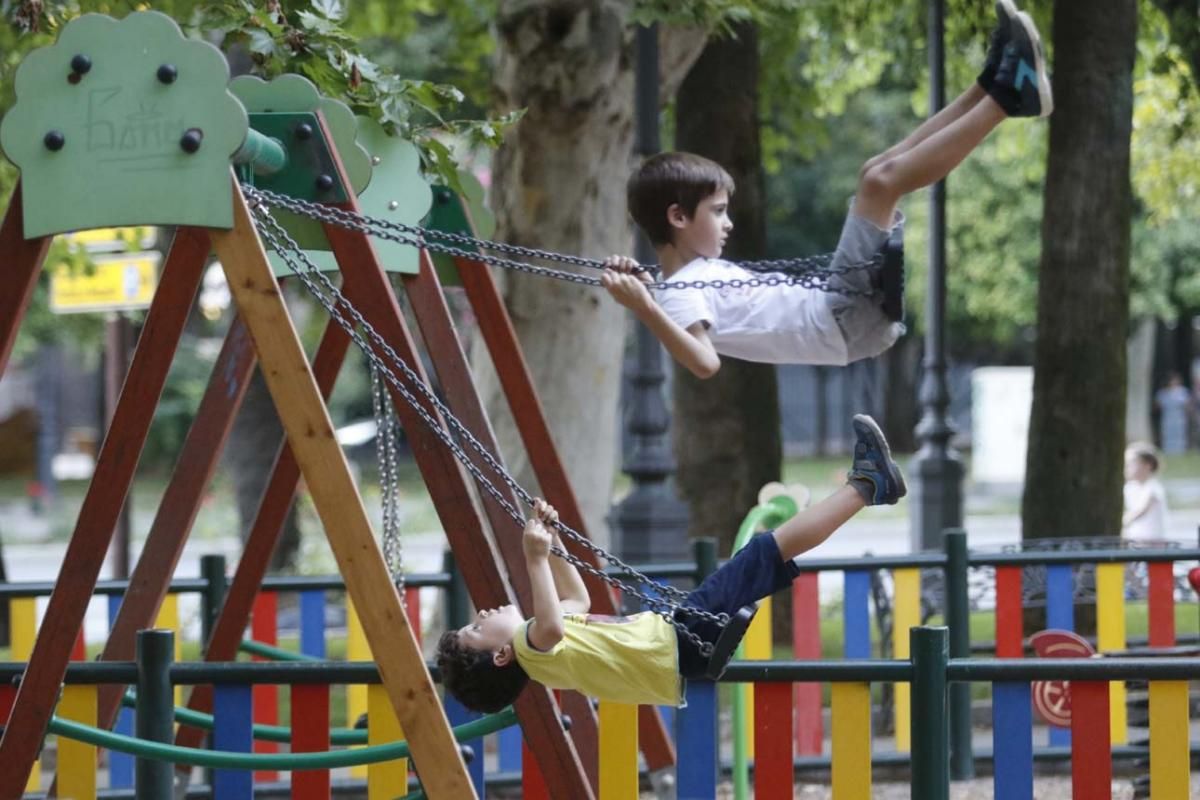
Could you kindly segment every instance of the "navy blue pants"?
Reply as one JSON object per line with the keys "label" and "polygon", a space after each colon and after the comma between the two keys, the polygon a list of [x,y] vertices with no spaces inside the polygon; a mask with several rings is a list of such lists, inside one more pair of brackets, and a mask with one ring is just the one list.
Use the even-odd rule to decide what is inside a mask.
{"label": "navy blue pants", "polygon": [[[727,562],[706,578],[686,599],[684,605],[694,607],[716,614],[724,613],[732,615],[744,606],[752,604],[789,586],[800,572],[793,560],[783,560],[772,532],[757,534]],[[680,674],[687,679],[704,677],[708,659],[701,654],[697,646],[677,630]],[[675,617],[705,642],[716,643],[722,629],[714,623],[697,617],[683,610],[678,610]]]}

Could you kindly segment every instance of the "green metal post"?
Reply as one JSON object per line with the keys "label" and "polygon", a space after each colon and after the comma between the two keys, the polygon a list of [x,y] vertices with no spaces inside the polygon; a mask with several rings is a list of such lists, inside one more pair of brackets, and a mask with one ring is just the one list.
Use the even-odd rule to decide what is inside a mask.
{"label": "green metal post", "polygon": [[912,709],[911,720],[911,797],[926,800],[949,800],[949,741],[948,736],[946,671],[948,658],[948,630],[944,627],[919,626],[910,630],[910,649],[913,671],[911,690]]}
{"label": "green metal post", "polygon": [[[947,529],[943,535],[946,555],[945,580],[945,621],[949,631],[949,650],[951,658],[970,658],[970,644],[968,582],[968,552],[966,531],[959,529]],[[953,780],[968,780],[975,776],[971,734],[970,684],[958,682],[949,687],[950,719],[950,774]]]}
{"label": "green metal post", "polygon": [[[139,739],[169,744],[173,742],[174,700],[169,671],[173,661],[174,647],[174,632],[169,630],[140,630],[137,635],[136,656],[138,670],[135,732]],[[174,766],[168,761],[140,757],[136,760],[135,775],[135,799],[140,800],[159,800],[174,796]]]}
{"label": "green metal post", "polygon": [[696,566],[696,583],[697,587],[706,578],[716,570],[718,565],[717,546],[716,540],[709,537],[700,537],[692,540],[693,555]]}
{"label": "green metal post", "polygon": [[465,582],[461,573],[457,568],[453,555],[449,550],[444,553],[443,569],[452,577],[446,595],[446,615],[448,629],[457,629],[467,624],[470,620],[470,602],[469,595]]}
{"label": "green metal post", "polygon": [[226,572],[226,558],[220,554],[200,556],[200,573],[205,585],[201,598],[201,640],[206,647],[224,600],[228,587]]}

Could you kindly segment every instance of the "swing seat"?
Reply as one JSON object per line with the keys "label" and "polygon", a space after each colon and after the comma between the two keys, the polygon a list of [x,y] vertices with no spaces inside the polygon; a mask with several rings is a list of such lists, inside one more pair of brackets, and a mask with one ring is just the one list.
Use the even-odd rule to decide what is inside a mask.
{"label": "swing seat", "polygon": [[735,614],[730,616],[729,620],[722,629],[710,655],[706,672],[706,676],[713,681],[719,680],[742,640],[758,609],[757,603],[741,607]]}
{"label": "swing seat", "polygon": [[902,321],[905,313],[904,300],[904,286],[905,282],[903,232],[897,225],[890,234],[882,249],[883,260],[880,272],[881,289],[883,294],[882,308],[888,319],[894,322]]}

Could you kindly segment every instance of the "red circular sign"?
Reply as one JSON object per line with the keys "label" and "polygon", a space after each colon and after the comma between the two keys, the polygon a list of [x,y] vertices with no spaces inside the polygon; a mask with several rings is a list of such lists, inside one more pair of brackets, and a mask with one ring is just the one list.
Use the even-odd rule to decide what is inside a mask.
{"label": "red circular sign", "polygon": [[[1069,727],[1071,722],[1070,682],[1063,680],[1033,681],[1031,688],[1033,706],[1041,718],[1049,724],[1060,727]],[[1091,645],[1084,639],[1073,632],[1064,630],[1045,630],[1031,636],[1030,642],[1039,657],[1056,658],[1088,658],[1095,654]]]}

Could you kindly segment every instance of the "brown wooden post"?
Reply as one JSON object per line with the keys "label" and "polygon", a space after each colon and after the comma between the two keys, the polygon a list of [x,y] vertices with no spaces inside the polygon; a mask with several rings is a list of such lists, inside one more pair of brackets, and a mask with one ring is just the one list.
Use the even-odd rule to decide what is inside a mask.
{"label": "brown wooden post", "polygon": [[[539,485],[559,510],[562,520],[576,530],[586,534],[585,524],[577,500],[554,442],[512,323],[488,267],[479,262],[458,258],[455,262],[465,291],[488,349]],[[657,708],[643,705],[639,710],[639,743],[648,766],[652,770],[669,767],[675,764],[675,749]],[[601,614],[617,614],[618,610],[608,587],[599,579],[585,574],[593,610]],[[563,542],[572,554],[595,566],[601,566],[592,552],[569,540]]]}
{"label": "brown wooden post", "polygon": [[4,288],[0,293],[0,375],[4,372],[18,333],[19,327],[37,282],[37,278],[52,239],[48,236],[26,240],[24,234],[21,186],[18,182],[0,227],[0,281]]}
{"label": "brown wooden post", "polygon": [[[285,437],[278,454],[224,601],[205,647],[204,658],[208,661],[234,661],[251,615],[253,603],[267,572],[299,483],[300,469]],[[328,399],[350,344],[349,336],[335,322],[329,321],[313,360],[313,372],[321,397]],[[207,713],[212,711],[212,686],[195,686],[187,702],[190,709]],[[176,745],[192,747],[199,746],[207,731],[181,724],[176,734]],[[190,767],[179,767],[179,772],[190,772]]]}
{"label": "brown wooden post", "polygon": [[69,657],[114,531],[115,525],[135,470],[157,402],[198,287],[209,250],[207,235],[199,229],[179,228],[164,267],[162,281],[153,300],[110,428],[102,445],[96,467],[17,695],[0,746],[0,800],[15,800],[20,796],[52,715]]}
{"label": "brown wooden post", "polygon": [[214,231],[211,236],[236,301],[254,341],[266,381],[350,595],[359,614],[377,666],[397,716],[408,735],[413,757],[428,797],[455,800],[476,795],[419,648],[385,564],[306,357],[298,339],[239,186],[233,187],[235,225],[232,231]]}

